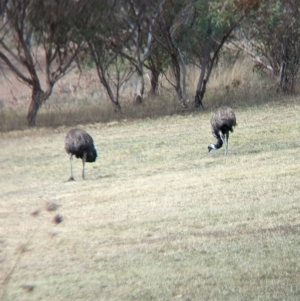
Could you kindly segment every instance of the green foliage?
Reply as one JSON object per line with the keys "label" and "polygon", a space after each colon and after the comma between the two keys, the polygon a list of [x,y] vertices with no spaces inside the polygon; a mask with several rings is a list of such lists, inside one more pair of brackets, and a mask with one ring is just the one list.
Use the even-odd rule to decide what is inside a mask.
{"label": "green foliage", "polygon": [[[55,45],[59,44],[63,44],[67,43],[70,39],[74,39],[74,33],[76,28],[75,24],[78,17],[78,13],[76,10],[76,2],[69,0],[56,1],[52,1],[32,0],[28,12],[28,16],[27,20],[30,25],[33,29],[37,40],[44,44],[45,43],[50,43]],[[38,18],[35,16],[43,16],[42,18]]]}
{"label": "green foliage", "polygon": [[[14,20],[25,33],[26,42],[44,46],[48,54],[59,53],[57,57],[48,55],[48,60],[55,61],[67,56],[67,50],[70,45],[83,45],[77,59],[82,65],[91,68],[95,63],[103,76],[101,83],[108,84],[110,75],[114,67],[120,71],[125,70],[127,65],[129,69],[142,70],[143,63],[150,70],[158,76],[172,66],[177,55],[178,76],[181,76],[180,64],[189,63],[195,63],[202,66],[203,62],[210,60],[212,69],[215,64],[224,38],[234,25],[239,23],[241,19],[246,18],[245,24],[252,35],[250,39],[259,54],[263,55],[265,59],[271,59],[270,64],[278,74],[280,67],[279,63],[282,57],[282,48],[286,49],[285,59],[289,62],[289,74],[296,74],[298,66],[300,43],[300,34],[298,29],[300,25],[300,14],[297,0],[281,1],[229,0],[225,1],[213,0],[170,0],[160,1],[90,0],[57,0],[51,1],[33,0],[29,1],[16,0],[9,2],[11,11],[15,13]],[[149,35],[156,36],[156,41],[148,44]],[[14,37],[14,43],[19,51],[18,39]],[[209,55],[204,59],[205,49],[209,49]],[[22,24],[22,14],[28,16]],[[261,1],[259,9],[255,5]],[[258,9],[257,13],[253,14],[253,9]],[[121,56],[124,63],[119,64]],[[168,50],[169,43],[174,44]],[[164,21],[159,23],[160,16]],[[142,59],[145,53],[146,60]]]}
{"label": "green foliage", "polygon": [[251,16],[246,20],[244,27],[249,31],[248,39],[251,44],[253,49],[261,56],[263,60],[272,67],[275,75],[280,75],[279,86],[285,91],[293,91],[293,83],[299,67],[300,51],[300,34],[299,30],[300,24],[300,14],[298,1],[294,0],[286,1],[262,1],[262,4],[259,9],[257,15]]}
{"label": "green foliage", "polygon": [[271,11],[270,13],[269,20],[268,24],[270,28],[277,29],[280,25],[281,19],[280,14],[282,9],[282,5],[281,1],[276,1],[274,7],[270,6]]}
{"label": "green foliage", "polygon": [[241,11],[235,7],[234,1],[227,1],[223,4],[218,1],[197,0],[191,9],[193,12],[190,17],[186,22],[183,22],[181,27],[177,29],[175,36],[177,42],[180,47],[185,50],[190,58],[197,57],[202,57],[204,50],[205,44],[207,40],[213,38],[213,49],[219,45],[214,41],[220,41],[229,29],[235,24],[236,24],[241,17]]}

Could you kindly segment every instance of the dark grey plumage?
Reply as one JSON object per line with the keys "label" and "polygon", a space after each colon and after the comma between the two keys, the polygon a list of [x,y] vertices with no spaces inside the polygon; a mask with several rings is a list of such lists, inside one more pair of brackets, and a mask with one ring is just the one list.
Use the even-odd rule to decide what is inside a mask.
{"label": "dark grey plumage", "polygon": [[70,155],[70,161],[71,175],[69,180],[74,180],[72,166],[73,154],[77,158],[81,158],[83,163],[82,176],[83,180],[85,177],[84,170],[85,166],[85,162],[95,162],[97,157],[97,152],[94,146],[93,138],[85,131],[80,129],[71,129],[68,133],[65,139],[65,148],[66,152]]}
{"label": "dark grey plumage", "polygon": [[208,147],[208,151],[214,150],[218,149],[222,147],[223,143],[225,143],[225,155],[229,154],[228,153],[228,146],[229,132],[233,132],[233,128],[237,125],[236,121],[236,117],[234,112],[231,108],[224,106],[222,106],[215,110],[215,111],[212,116],[211,121],[212,133],[217,140],[218,141],[214,144],[210,144]]}

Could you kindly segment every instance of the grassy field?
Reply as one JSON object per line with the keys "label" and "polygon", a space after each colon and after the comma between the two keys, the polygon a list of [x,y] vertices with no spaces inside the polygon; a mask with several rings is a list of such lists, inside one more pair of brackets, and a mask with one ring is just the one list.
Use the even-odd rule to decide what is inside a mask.
{"label": "grassy field", "polygon": [[[155,119],[91,125],[83,127],[93,136],[98,153],[97,162],[86,165],[86,180],[81,180],[81,160],[74,160],[75,182],[69,182],[69,161],[64,149],[64,138],[69,128],[47,129],[32,129],[1,134],[0,181],[1,200],[0,215],[0,300],[221,300],[300,300],[300,183],[299,179],[300,171],[300,108],[299,99],[288,103],[270,103],[266,105],[236,109],[238,125],[229,140],[229,156],[225,158],[223,149],[208,154],[206,146],[214,140],[210,132],[209,111]],[[46,202],[53,202],[59,205],[57,211],[46,211]],[[61,224],[52,223],[56,213],[64,216]],[[31,214],[40,209],[39,214]]]}

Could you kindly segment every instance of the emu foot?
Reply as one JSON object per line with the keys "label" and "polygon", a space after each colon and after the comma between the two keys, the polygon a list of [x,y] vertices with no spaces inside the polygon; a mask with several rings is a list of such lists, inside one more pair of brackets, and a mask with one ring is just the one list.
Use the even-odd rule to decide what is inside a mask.
{"label": "emu foot", "polygon": [[75,181],[75,180],[73,176],[71,176],[68,181]]}

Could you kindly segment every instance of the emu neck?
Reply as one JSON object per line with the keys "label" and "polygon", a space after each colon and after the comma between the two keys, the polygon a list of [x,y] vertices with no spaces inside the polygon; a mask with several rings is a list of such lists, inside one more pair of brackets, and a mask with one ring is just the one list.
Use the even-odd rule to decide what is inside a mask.
{"label": "emu neck", "polygon": [[214,144],[215,148],[216,149],[220,149],[222,147],[223,143],[222,139],[220,138],[218,138],[216,143]]}

